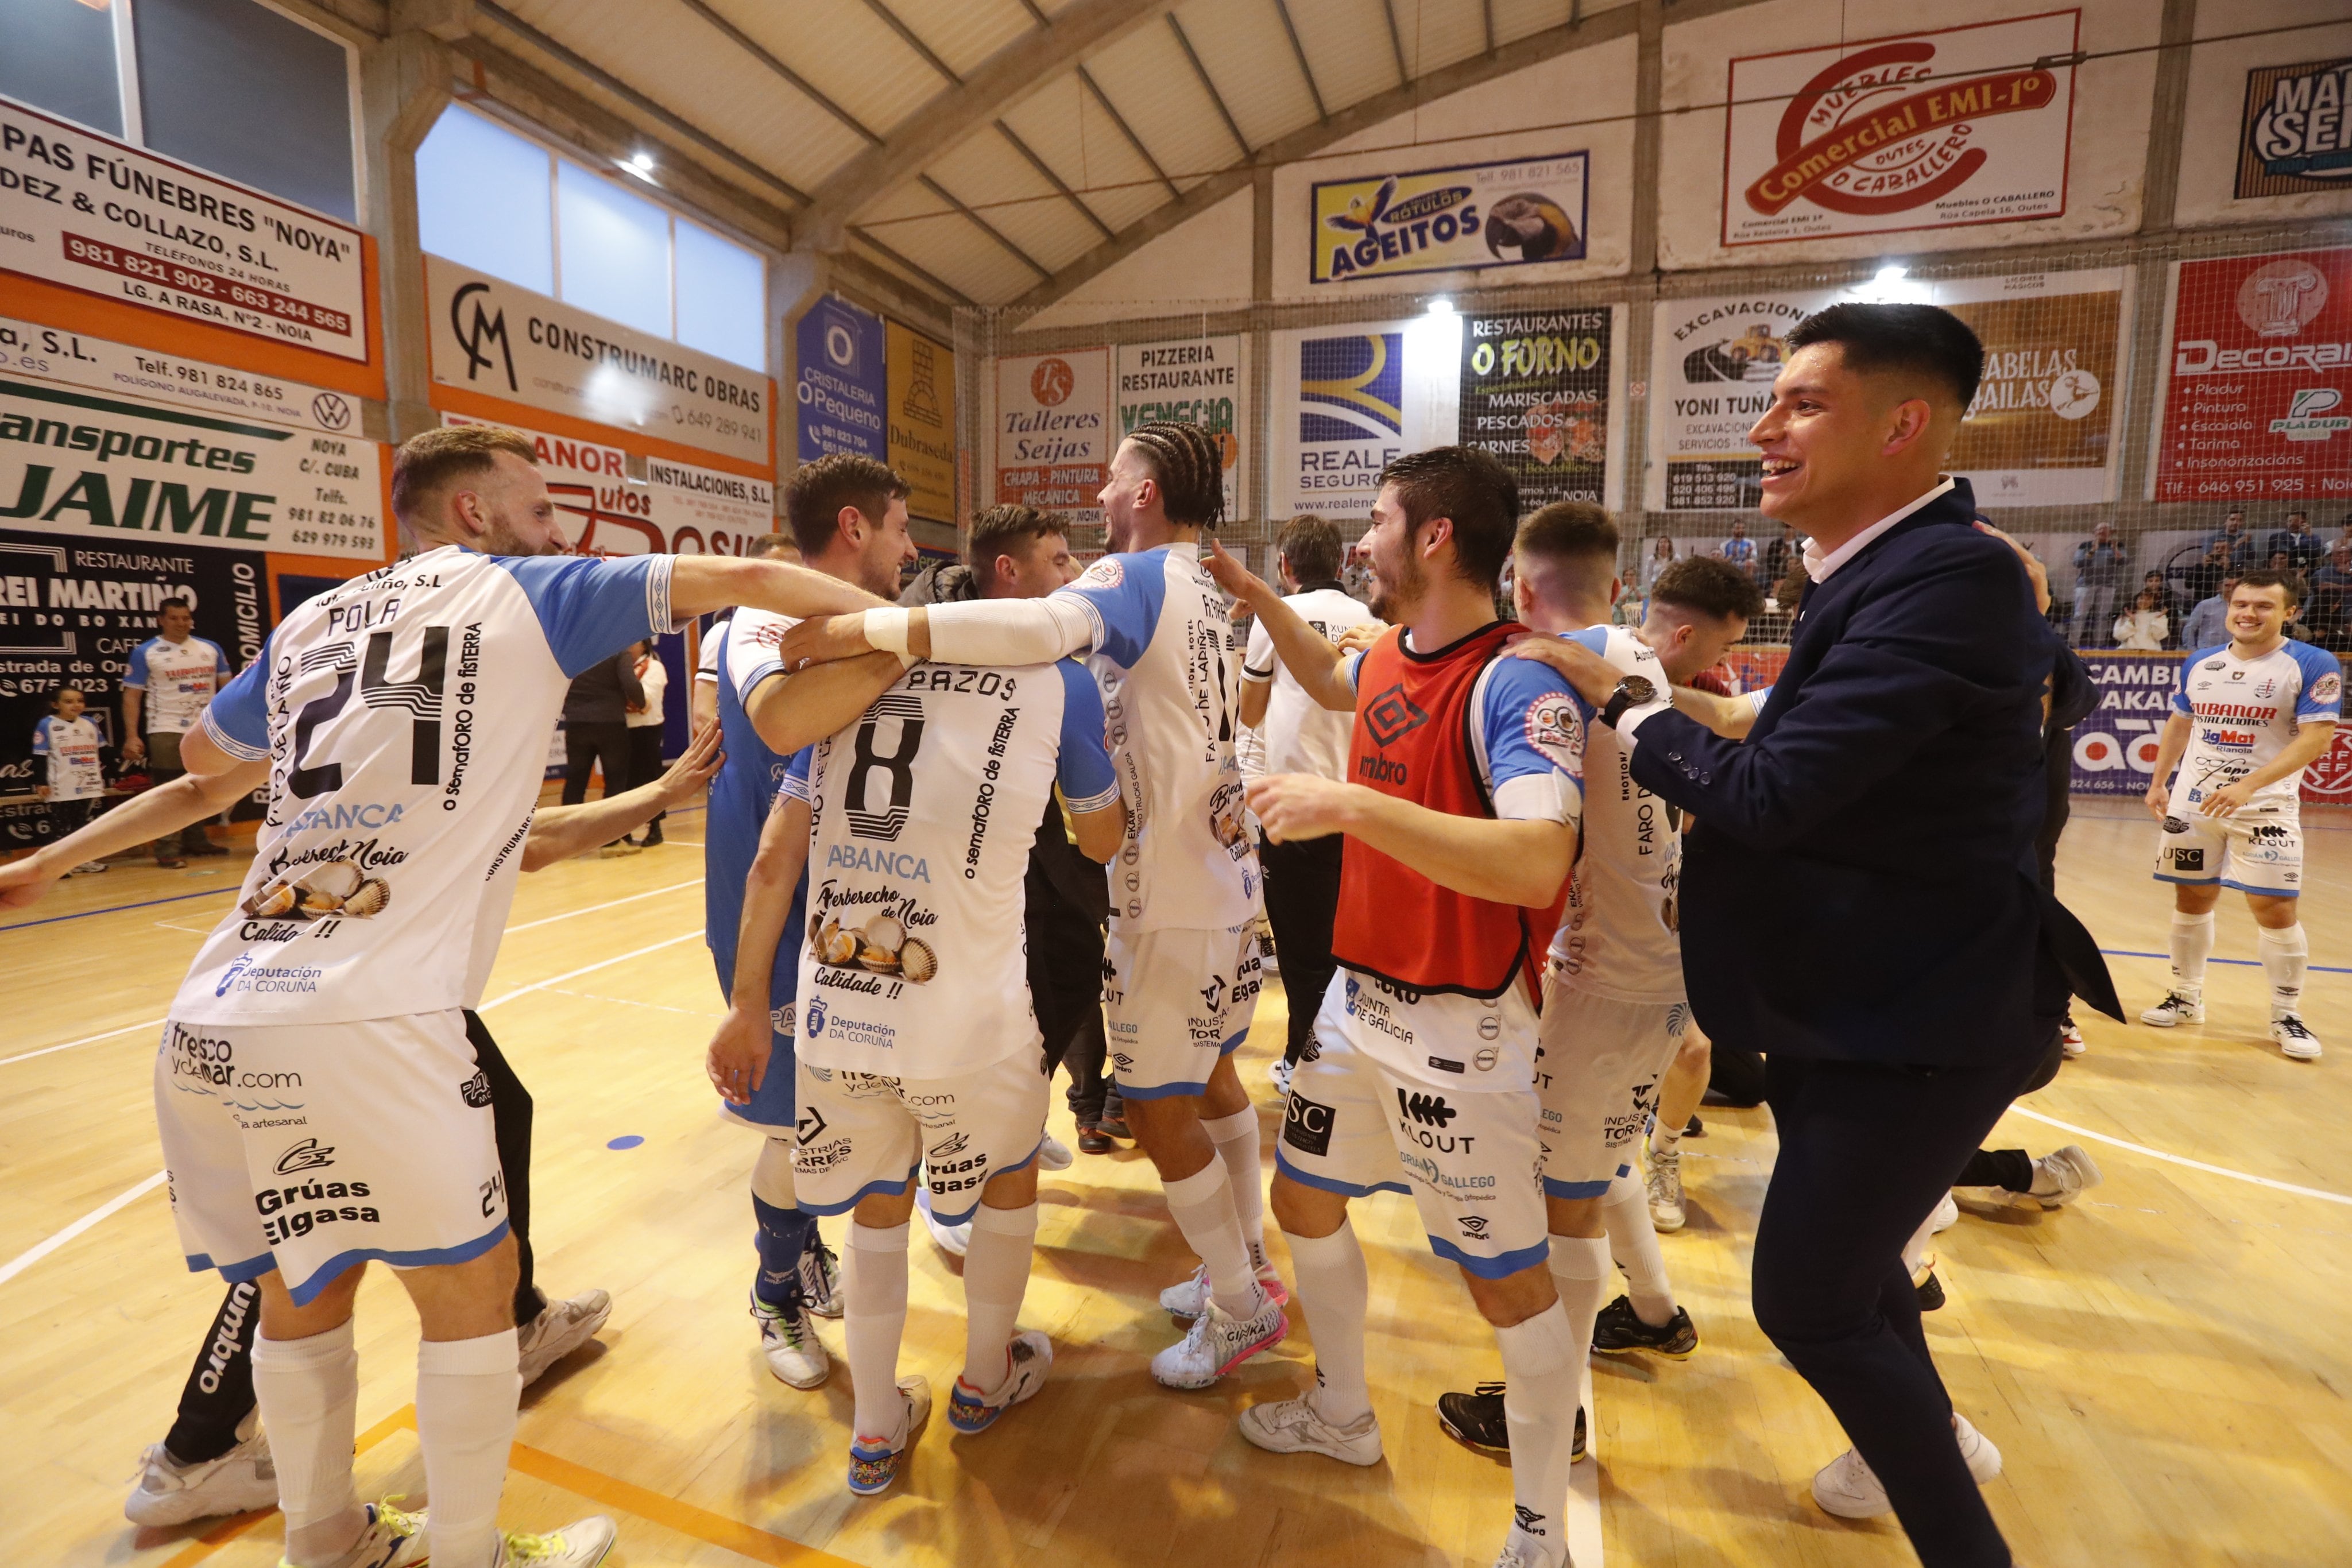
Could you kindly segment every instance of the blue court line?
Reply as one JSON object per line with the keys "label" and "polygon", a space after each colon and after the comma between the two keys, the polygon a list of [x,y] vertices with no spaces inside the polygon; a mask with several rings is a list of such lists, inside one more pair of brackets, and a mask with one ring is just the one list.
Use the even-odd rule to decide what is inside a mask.
{"label": "blue court line", "polygon": [[24,922],[0,927],[1,932],[131,910],[191,899],[236,894],[241,890],[241,882],[229,886],[115,906],[110,906]]}
{"label": "blue court line", "polygon": [[[2126,956],[2170,962],[2170,954],[2110,949],[2100,949],[2104,955],[2113,956]],[[2220,957],[2209,957],[2208,963],[2258,967],[2262,960],[2237,959]],[[2352,967],[2308,965],[2308,972],[2346,974],[2352,973]]]}

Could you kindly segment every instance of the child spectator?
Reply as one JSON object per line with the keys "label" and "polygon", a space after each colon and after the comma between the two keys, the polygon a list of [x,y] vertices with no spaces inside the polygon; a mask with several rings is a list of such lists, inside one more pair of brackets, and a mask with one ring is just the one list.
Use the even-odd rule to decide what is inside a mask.
{"label": "child spectator", "polygon": [[[84,826],[105,792],[100,751],[103,739],[96,725],[84,715],[86,696],[79,687],[66,685],[52,695],[51,716],[36,723],[31,754],[47,761],[46,780],[36,787],[37,798],[47,802],[55,837],[61,838]],[[103,862],[89,862],[66,874],[101,873],[109,869]]]}

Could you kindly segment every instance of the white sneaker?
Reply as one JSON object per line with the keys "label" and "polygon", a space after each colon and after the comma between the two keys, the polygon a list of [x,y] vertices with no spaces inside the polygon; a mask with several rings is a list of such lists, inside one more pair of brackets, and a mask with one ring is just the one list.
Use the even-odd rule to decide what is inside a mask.
{"label": "white sneaker", "polygon": [[1686,1218],[1679,1168],[1680,1157],[1679,1149],[1661,1154],[1654,1149],[1648,1152],[1645,1179],[1650,1210],[1655,1229],[1661,1233],[1673,1233],[1684,1228]]}
{"label": "white sneaker", "polygon": [[773,1375],[790,1385],[805,1390],[821,1385],[830,1374],[830,1358],[823,1343],[816,1336],[805,1302],[781,1311],[752,1298],[751,1313],[760,1325],[763,1354]]}
{"label": "white sneaker", "polygon": [[[367,1521],[359,1538],[331,1568],[410,1568],[428,1563],[430,1550],[427,1511],[406,1512],[392,1507],[390,1499],[366,1507]],[[293,1568],[289,1561],[282,1556],[278,1568]]]}
{"label": "white sneaker", "polygon": [[2175,990],[2168,992],[2158,1004],[2139,1013],[2140,1021],[2152,1027],[2170,1028],[2182,1023],[2201,1023],[2206,1019],[2201,993],[2192,995]]}
{"label": "white sneaker", "polygon": [[1049,1132],[1043,1134],[1037,1152],[1038,1166],[1044,1171],[1061,1171],[1068,1168],[1074,1164],[1074,1155],[1071,1150]]}
{"label": "white sneaker", "polygon": [[[1206,1265],[1201,1263],[1188,1279],[1161,1291],[1159,1299],[1164,1310],[1179,1319],[1196,1319],[1210,1301],[1213,1293]],[[1259,1286],[1276,1305],[1287,1305],[1290,1293],[1270,1262],[1258,1267],[1256,1277]]]}
{"label": "white sneaker", "polygon": [[[1814,1500],[1826,1511],[1842,1518],[1857,1519],[1879,1517],[1892,1511],[1882,1483],[1856,1450],[1851,1448],[1817,1472],[1812,1483]],[[2000,1476],[2002,1458],[1996,1447],[1963,1417],[1955,1413],[1954,1428],[1960,1452],[1972,1478],[1980,1486]]]}
{"label": "white sneaker", "polygon": [[1051,1369],[1053,1354],[1050,1339],[1044,1332],[1032,1330],[1016,1334],[1008,1346],[1006,1375],[993,1392],[976,1389],[959,1375],[951,1390],[948,1416],[950,1427],[961,1435],[974,1435],[985,1431],[1010,1408],[1032,1397],[1042,1388]]}
{"label": "white sneaker", "polygon": [[933,1241],[942,1250],[960,1259],[967,1255],[971,1233],[971,1224],[969,1220],[956,1225],[944,1224],[935,1217],[928,1185],[919,1179],[916,1193],[916,1206]]}
{"label": "white sneaker", "polygon": [[2289,1014],[2273,1019],[2271,1024],[2271,1035],[2287,1058],[2301,1061],[2316,1061],[2323,1055],[2321,1042],[2312,1033],[2299,1016]]}
{"label": "white sneaker", "polygon": [[1327,1420],[1315,1406],[1312,1393],[1295,1399],[1255,1405],[1240,1414],[1239,1429],[1247,1441],[1263,1449],[1282,1453],[1316,1452],[1357,1466],[1371,1466],[1381,1461],[1383,1450],[1376,1415],[1369,1410],[1351,1423],[1342,1427]]}
{"label": "white sneaker", "polygon": [[1171,1387],[1189,1389],[1208,1387],[1245,1359],[1281,1342],[1289,1326],[1281,1306],[1268,1296],[1256,1314],[1244,1321],[1229,1316],[1212,1301],[1193,1322],[1184,1339],[1155,1354],[1150,1369],[1158,1382]]}
{"label": "white sneaker", "polygon": [[2063,1057],[2068,1060],[2077,1059],[2085,1054],[2087,1048],[2084,1033],[2070,1013],[2063,1021],[2061,1032],[2061,1042]]}
{"label": "white sneaker", "polygon": [[108,864],[102,862],[93,861],[75,867],[68,874],[75,875],[83,875],[101,873],[110,870]]}
{"label": "white sneaker", "polygon": [[1270,1063],[1267,1070],[1268,1080],[1279,1095],[1286,1099],[1289,1093],[1293,1068],[1289,1061],[1277,1056]]}
{"label": "white sneaker", "polygon": [[836,1256],[818,1236],[802,1256],[799,1262],[799,1274],[802,1291],[811,1312],[819,1317],[839,1319],[845,1313],[840,1286],[840,1270]]}
{"label": "white sneaker", "polygon": [[618,1531],[612,1519],[602,1515],[585,1518],[548,1535],[516,1531],[503,1532],[498,1554],[492,1560],[493,1568],[592,1568],[604,1561],[614,1543]]}
{"label": "white sneaker", "polygon": [[[1571,1568],[1565,1541],[1555,1543],[1547,1536],[1537,1535],[1516,1521],[1507,1535],[1506,1541],[1495,1562],[1494,1568]],[[1559,1521],[1550,1521],[1556,1529]]]}
{"label": "white sneaker", "polygon": [[149,1527],[176,1526],[197,1520],[276,1507],[278,1500],[278,1484],[267,1436],[259,1427],[257,1412],[249,1412],[237,1428],[237,1444],[215,1459],[183,1465],[160,1443],[149,1447],[142,1457],[142,1470],[124,1506],[124,1514],[132,1523]]}
{"label": "white sneaker", "polygon": [[520,1375],[522,1385],[528,1387],[557,1362],[589,1341],[607,1320],[611,1310],[610,1295],[600,1288],[571,1299],[550,1301],[539,1315],[519,1333]]}
{"label": "white sneaker", "polygon": [[[2104,1176],[2089,1155],[2081,1146],[2068,1145],[2033,1162],[2034,1180],[2031,1196],[2044,1210],[2061,1207],[2075,1199],[2084,1190],[2100,1185]],[[2046,1195],[2040,1190],[2046,1183],[2053,1190]]]}
{"label": "white sneaker", "polygon": [[1932,1213],[1930,1220],[1931,1234],[1942,1232],[1956,1224],[1959,1213],[1956,1200],[1948,1191]]}

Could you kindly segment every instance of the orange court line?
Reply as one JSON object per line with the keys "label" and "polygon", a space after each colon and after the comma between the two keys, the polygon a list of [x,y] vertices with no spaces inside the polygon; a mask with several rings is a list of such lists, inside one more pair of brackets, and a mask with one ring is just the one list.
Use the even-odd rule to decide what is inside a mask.
{"label": "orange court line", "polygon": [[[846,1560],[596,1471],[517,1442],[510,1451],[510,1468],[610,1508],[760,1563],[802,1568],[857,1568]],[[160,1568],[192,1568],[278,1512],[273,1509],[240,1515],[220,1523],[163,1563]],[[396,1431],[415,1429],[413,1404],[394,1413],[359,1437],[354,1449],[363,1454]]]}

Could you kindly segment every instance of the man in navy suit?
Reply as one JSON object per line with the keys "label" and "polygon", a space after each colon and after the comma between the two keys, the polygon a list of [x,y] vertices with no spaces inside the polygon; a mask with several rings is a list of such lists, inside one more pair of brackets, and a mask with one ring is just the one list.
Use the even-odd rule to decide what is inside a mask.
{"label": "man in navy suit", "polygon": [[[1753,1301],[1759,1325],[1832,1408],[1855,1446],[1814,1478],[1823,1508],[1848,1518],[1895,1511],[1927,1568],[2007,1568],[2011,1556],[1977,1488],[1999,1471],[1998,1450],[1954,1411],[1929,1354],[1901,1250],[2055,1040],[2070,982],[2100,965],[2086,933],[2040,888],[2033,848],[2044,810],[2043,696],[2059,649],[2018,550],[1976,526],[1969,486],[1938,472],[1981,376],[1982,347],[1964,322],[1932,306],[1838,304],[1797,326],[1769,409],[1749,434],[1763,454],[1762,510],[1805,531],[1806,588],[1788,663],[1743,743],[1724,739],[1671,708],[1620,722],[1652,695],[1608,669],[1573,677],[1623,739],[1636,780],[1697,818],[1685,852],[1682,937],[1690,1000],[1708,1033],[1761,1048],[1781,1147],[1755,1242]],[[2101,968],[2084,994],[2112,998]]]}

